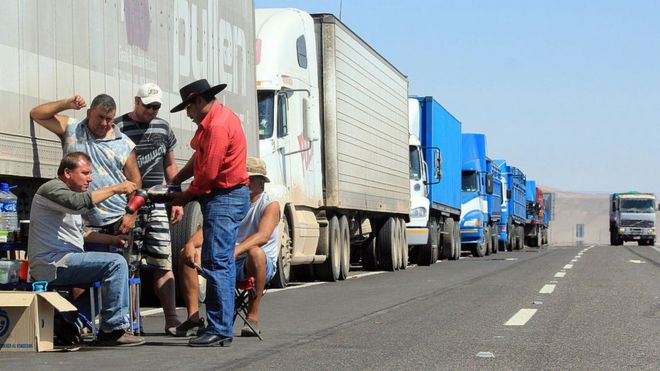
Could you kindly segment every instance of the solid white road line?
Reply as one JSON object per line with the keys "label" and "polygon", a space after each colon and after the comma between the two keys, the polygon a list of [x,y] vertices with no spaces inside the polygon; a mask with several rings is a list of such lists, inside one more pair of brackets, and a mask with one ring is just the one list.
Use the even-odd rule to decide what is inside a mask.
{"label": "solid white road line", "polygon": [[568,264],[564,266],[563,269],[570,269],[574,266],[572,264]]}
{"label": "solid white road line", "polygon": [[565,276],[566,274],[566,272],[558,272],[553,276],[556,278],[561,278]]}
{"label": "solid white road line", "polygon": [[293,286],[289,286],[285,288],[279,289],[269,289],[268,292],[271,293],[279,292],[289,290],[299,289],[302,288],[324,284],[327,282],[310,282],[302,284]]}
{"label": "solid white road line", "polygon": [[[347,277],[347,279],[355,279],[359,278],[364,277],[381,274],[386,273],[385,271],[376,271],[372,272],[367,272]],[[412,266],[408,266],[408,269],[412,268]]]}
{"label": "solid white road line", "polygon": [[553,292],[556,286],[555,284],[545,284],[539,292],[541,294],[549,294]]}
{"label": "solid white road line", "polygon": [[521,309],[504,324],[506,326],[522,326],[526,324],[532,317],[537,311],[537,309]]}
{"label": "solid white road line", "polygon": [[[163,308],[156,308],[152,309],[146,310],[140,312],[140,315],[143,316],[147,316],[163,313]],[[186,308],[180,307],[175,308],[178,309],[184,309]]]}
{"label": "solid white road line", "polygon": [[660,252],[660,248],[659,248],[655,246],[652,246],[650,247],[659,252]]}

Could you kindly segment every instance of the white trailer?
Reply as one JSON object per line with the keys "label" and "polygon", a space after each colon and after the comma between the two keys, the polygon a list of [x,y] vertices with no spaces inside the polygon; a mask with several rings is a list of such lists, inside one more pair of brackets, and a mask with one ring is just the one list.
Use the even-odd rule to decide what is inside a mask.
{"label": "white trailer", "polygon": [[[209,0],[187,1],[183,0],[137,1],[107,0],[80,1],[62,0],[5,0],[0,13],[0,112],[0,179],[18,186],[20,219],[28,219],[32,195],[41,183],[54,177],[62,154],[59,138],[30,120],[29,110],[39,104],[80,94],[89,102],[97,94],[106,93],[114,97],[118,106],[117,115],[131,111],[137,86],[145,82],[157,82],[164,90],[164,105],[158,115],[171,123],[178,140],[177,159],[183,163],[193,154],[189,144],[196,127],[184,114],[169,114],[169,108],[181,101],[177,90],[186,83],[205,77],[212,83],[227,82],[228,88],[218,97],[240,115],[245,126],[249,152],[253,155],[258,155],[256,126],[256,104],[254,62],[254,7],[252,1]],[[64,112],[78,118],[84,117],[85,110]]]}
{"label": "white trailer", "polygon": [[351,259],[361,262],[365,268],[395,270],[407,266],[407,251],[405,225],[410,209],[409,172],[407,78],[359,37],[332,15],[311,15],[296,9],[257,9],[256,14],[257,49],[256,62],[259,113],[260,155],[266,161],[271,182],[267,189],[283,206],[281,249],[278,273],[272,284],[286,287],[291,267],[297,277],[305,279],[318,278],[331,281],[347,278]]}

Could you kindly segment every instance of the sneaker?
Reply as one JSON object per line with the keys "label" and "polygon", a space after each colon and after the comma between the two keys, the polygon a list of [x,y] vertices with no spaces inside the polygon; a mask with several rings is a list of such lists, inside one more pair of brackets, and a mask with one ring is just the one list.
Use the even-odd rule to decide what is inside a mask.
{"label": "sneaker", "polygon": [[[260,333],[260,331],[258,325],[258,321],[251,320],[247,319],[243,326],[241,330],[241,336],[244,337],[257,337]],[[251,326],[251,328],[248,324],[248,321]]]}
{"label": "sneaker", "polygon": [[169,328],[167,332],[171,335],[177,337],[185,337],[196,336],[200,334],[200,329],[202,332],[205,327],[204,320],[205,319],[201,318],[197,321],[193,321],[188,319],[176,327]]}
{"label": "sneaker", "polygon": [[95,345],[98,346],[114,346],[125,347],[136,346],[144,344],[145,342],[144,338],[130,334],[127,330],[120,329],[122,330],[116,330],[111,332],[99,331]]}

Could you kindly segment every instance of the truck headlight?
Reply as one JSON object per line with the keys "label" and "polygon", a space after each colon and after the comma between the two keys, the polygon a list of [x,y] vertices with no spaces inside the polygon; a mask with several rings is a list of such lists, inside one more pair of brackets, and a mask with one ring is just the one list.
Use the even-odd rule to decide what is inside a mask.
{"label": "truck headlight", "polygon": [[620,229],[619,227],[619,233],[625,233],[625,228],[621,227]]}
{"label": "truck headlight", "polygon": [[481,220],[477,219],[469,219],[465,221],[463,225],[466,227],[477,227],[481,226]]}
{"label": "truck headlight", "polygon": [[411,210],[411,217],[424,217],[427,215],[427,211],[426,208],[422,207],[418,207]]}

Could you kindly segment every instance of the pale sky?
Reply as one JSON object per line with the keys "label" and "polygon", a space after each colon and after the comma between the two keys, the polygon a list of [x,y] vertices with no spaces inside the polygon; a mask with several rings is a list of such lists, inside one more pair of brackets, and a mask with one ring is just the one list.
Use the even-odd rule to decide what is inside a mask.
{"label": "pale sky", "polygon": [[[463,132],[481,132],[487,135],[489,156],[517,166],[540,184],[568,191],[604,192],[634,190],[660,193],[660,173],[657,150],[660,144],[660,1],[568,0],[427,1],[343,0],[342,21],[409,77],[409,95],[431,95],[463,123]],[[314,13],[331,13],[339,16],[340,0],[255,0],[256,7],[294,7]]]}

